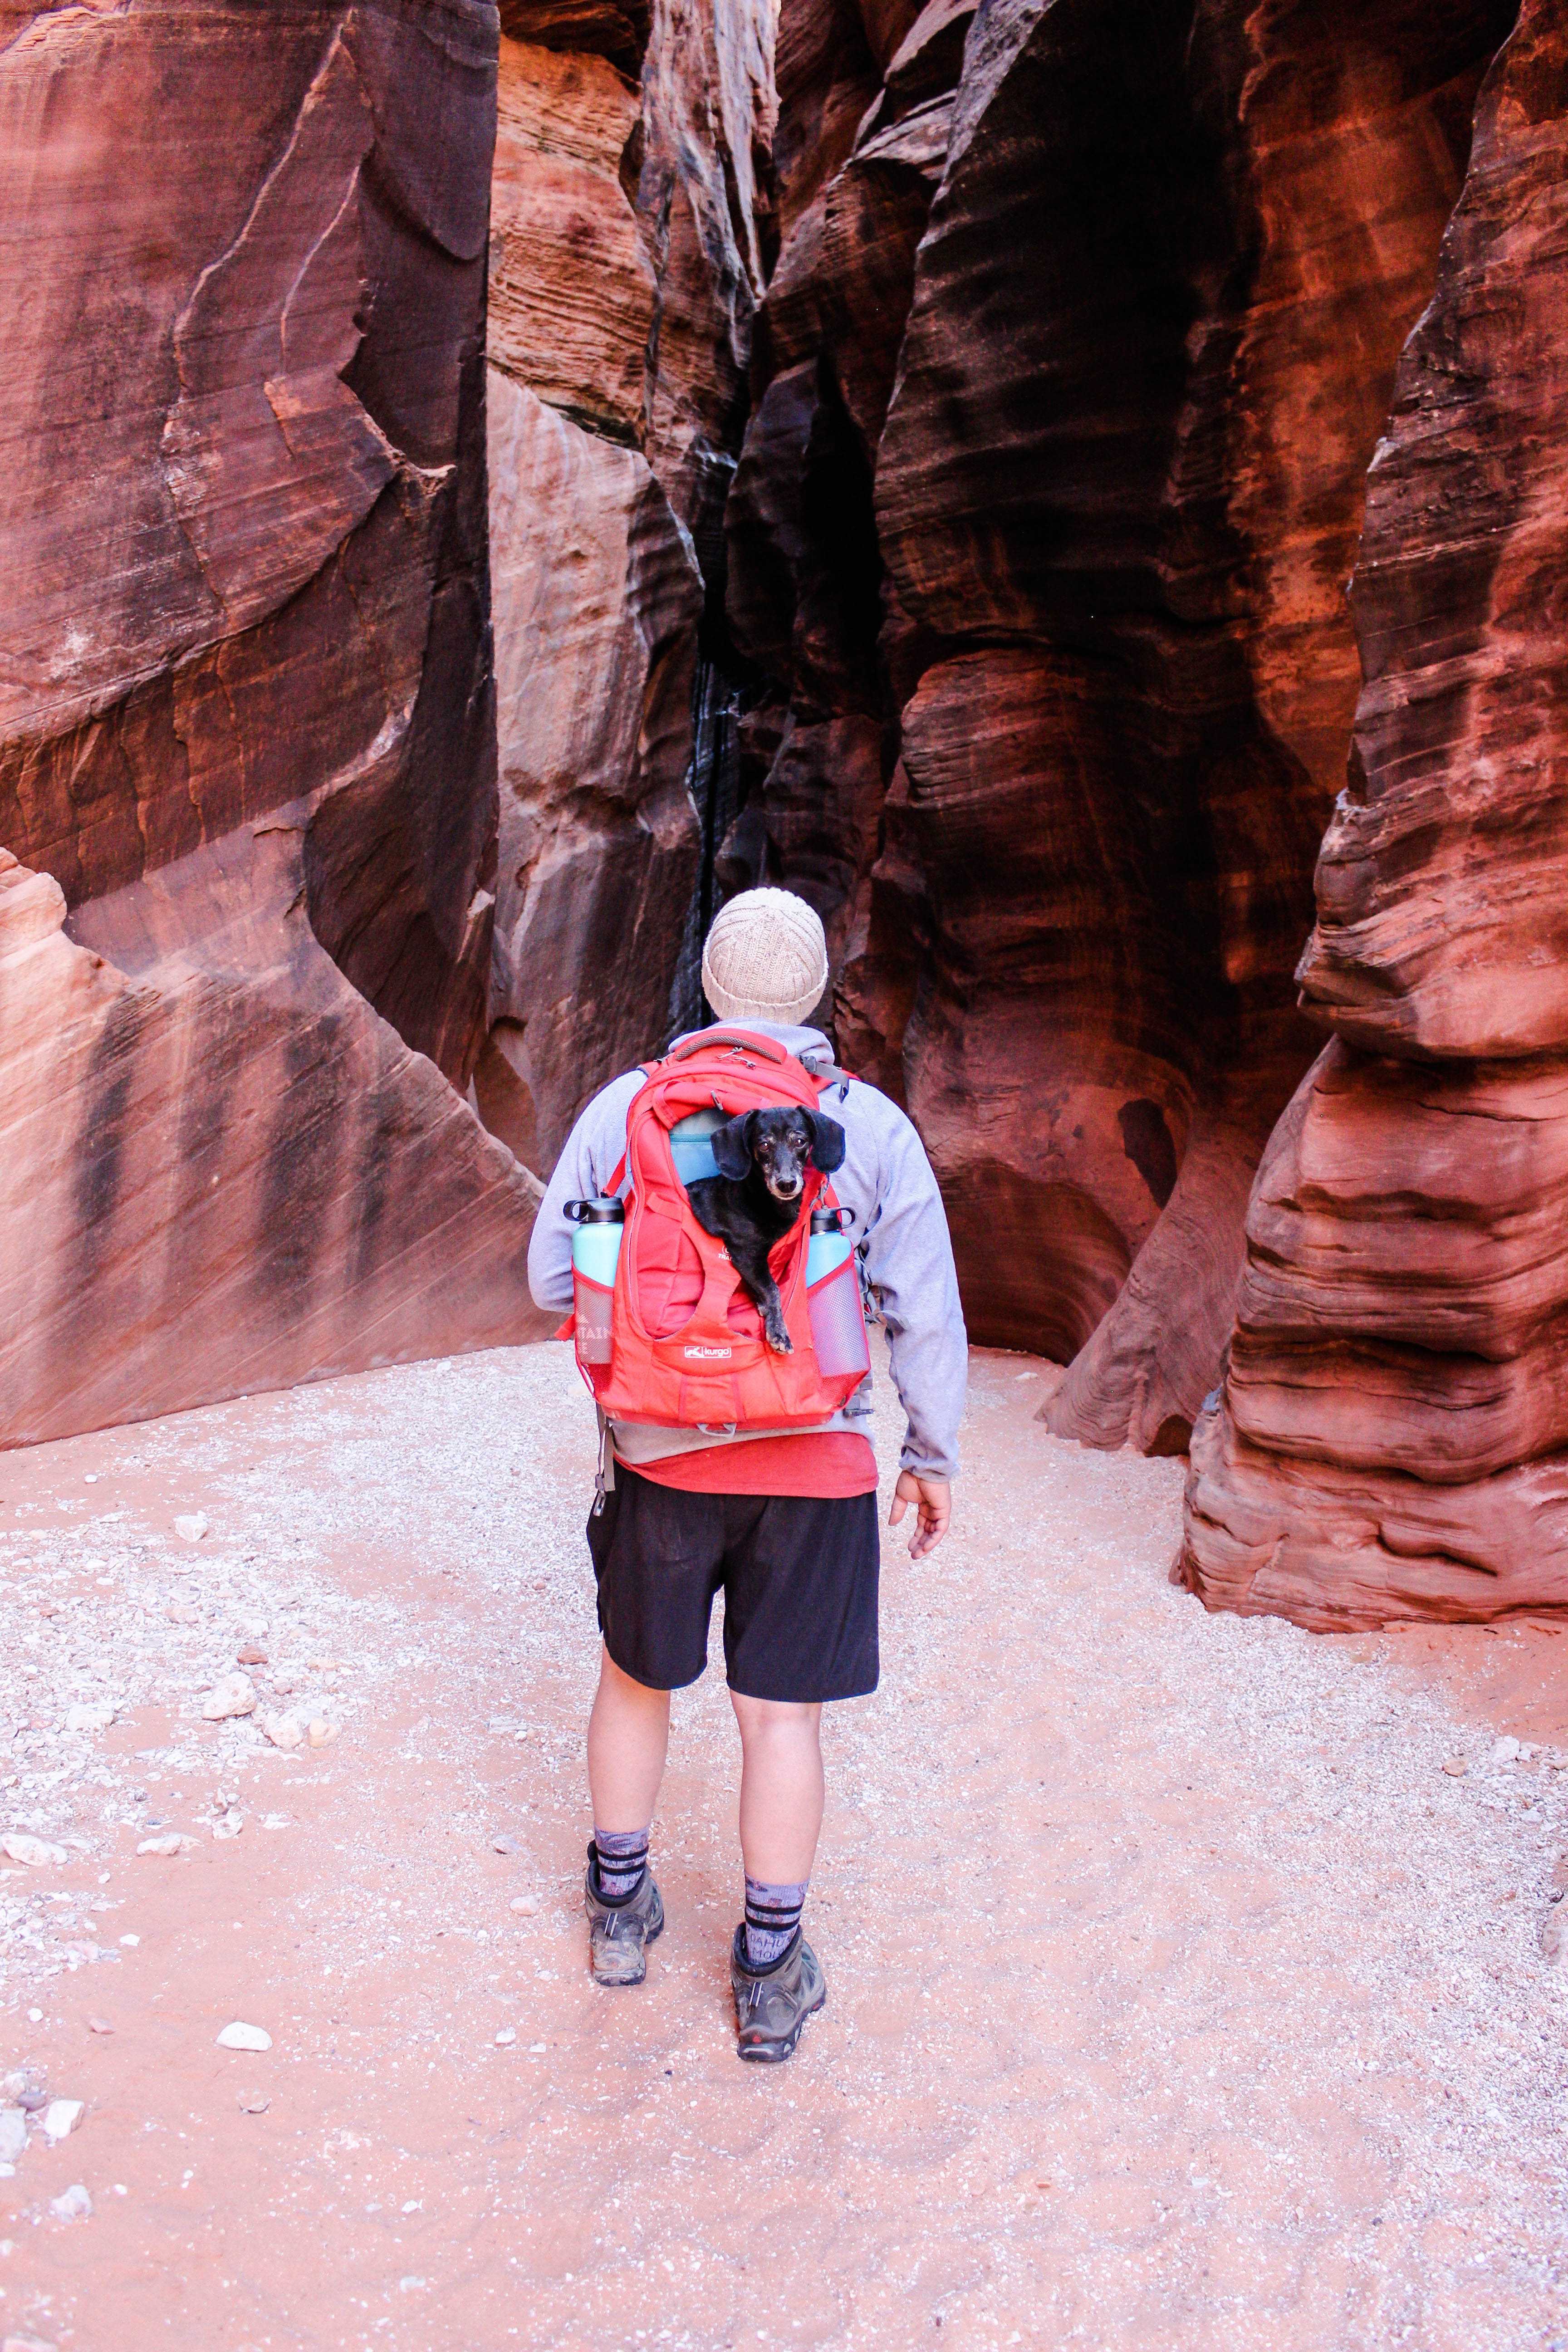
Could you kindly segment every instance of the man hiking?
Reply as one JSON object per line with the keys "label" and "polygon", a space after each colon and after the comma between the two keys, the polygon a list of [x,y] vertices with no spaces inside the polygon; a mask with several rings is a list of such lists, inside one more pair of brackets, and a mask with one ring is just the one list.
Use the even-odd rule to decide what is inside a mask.
{"label": "man hiking", "polygon": [[[639,1984],[665,1915],[649,1864],[649,1835],[667,1755],[671,1693],[705,1671],[712,1601],[722,1590],[727,1675],[742,1748],[740,1822],[746,1906],[731,1950],[740,2056],[766,2063],[788,2058],[826,1988],[800,1922],[823,1818],[822,1704],[870,1693],[879,1683],[877,1467],[867,1433],[870,1384],[855,1365],[845,1381],[846,1402],[811,1426],[777,1430],[719,1414],[690,1426],[677,1413],[611,1416],[600,1496],[588,1524],[604,1654],[586,1741],[594,1822],[585,1884],[592,1972],[601,1985]],[[626,1170],[647,1122],[627,1113],[684,1054],[697,1071],[719,1055],[765,1089],[771,1055],[782,1098],[816,1101],[834,1206],[823,1215],[858,1246],[889,1335],[891,1369],[908,1419],[889,1524],[915,1509],[910,1558],[929,1555],[946,1533],[967,1371],[966,1341],[945,1214],[927,1157],[910,1120],[885,1095],[835,1070],[827,1039],[801,1022],[821,998],[829,971],[821,921],[805,902],[781,889],[744,892],[721,909],[706,941],[701,979],[718,1026],[674,1043],[665,1062],[619,1076],[589,1103],[569,1138],[538,1213],[528,1258],[531,1289],[540,1307],[560,1312],[574,1304],[573,1228],[564,1213],[619,1215],[607,1196],[618,1193],[634,1220],[682,1197],[668,1176],[673,1147],[659,1139],[640,1202]],[[816,1381],[809,1333],[795,1305],[800,1348],[779,1355],[737,1290],[741,1316],[752,1318],[757,1379]],[[692,1298],[737,1281],[727,1250],[689,1223],[679,1247],[710,1270],[694,1275]],[[731,1350],[720,1326],[717,1345],[680,1349],[708,1382]],[[827,1178],[807,1172],[810,1198],[827,1196]]]}

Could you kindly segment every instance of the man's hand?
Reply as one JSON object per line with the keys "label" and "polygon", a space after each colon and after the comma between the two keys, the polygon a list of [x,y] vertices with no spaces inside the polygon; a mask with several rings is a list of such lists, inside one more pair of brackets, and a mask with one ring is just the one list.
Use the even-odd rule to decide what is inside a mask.
{"label": "man's hand", "polygon": [[910,1559],[919,1559],[936,1549],[947,1532],[952,1510],[950,1481],[920,1475],[904,1469],[898,1477],[889,1515],[889,1527],[899,1526],[911,1503],[917,1507],[917,1520],[909,1546]]}

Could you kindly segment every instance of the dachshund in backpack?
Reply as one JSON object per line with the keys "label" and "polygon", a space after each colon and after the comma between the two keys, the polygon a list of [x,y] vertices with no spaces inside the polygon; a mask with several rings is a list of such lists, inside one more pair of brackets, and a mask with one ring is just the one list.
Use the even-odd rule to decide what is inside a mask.
{"label": "dachshund in backpack", "polygon": [[828,1176],[841,1166],[847,1154],[845,1130],[836,1120],[799,1106],[751,1110],[716,1129],[710,1139],[719,1176],[692,1182],[688,1191],[693,1214],[705,1230],[726,1244],[741,1284],[760,1309],[767,1346],[780,1355],[794,1352],[769,1261],[772,1249],[794,1225],[799,1214],[807,1165]]}

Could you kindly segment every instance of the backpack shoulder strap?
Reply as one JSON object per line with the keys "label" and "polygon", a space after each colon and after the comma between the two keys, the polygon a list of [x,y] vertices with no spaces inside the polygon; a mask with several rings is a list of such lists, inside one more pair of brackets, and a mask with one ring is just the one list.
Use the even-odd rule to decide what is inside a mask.
{"label": "backpack shoulder strap", "polygon": [[[662,1066],[658,1061],[646,1065],[635,1066],[640,1070],[644,1083],[627,1108],[626,1119],[628,1129],[632,1114],[649,1083]],[[627,1175],[627,1153],[624,1149],[605,1188],[607,1195],[614,1196],[619,1192]]]}
{"label": "backpack shoulder strap", "polygon": [[792,1058],[787,1049],[776,1041],[746,1031],[742,1027],[717,1026],[687,1038],[664,1058],[670,1066],[679,1066],[699,1054],[730,1052],[753,1055],[765,1061],[783,1064]]}

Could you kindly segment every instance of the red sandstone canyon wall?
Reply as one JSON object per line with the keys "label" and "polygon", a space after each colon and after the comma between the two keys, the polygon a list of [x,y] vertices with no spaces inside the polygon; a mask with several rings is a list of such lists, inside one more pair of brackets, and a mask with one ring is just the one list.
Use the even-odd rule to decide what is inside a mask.
{"label": "red sandstone canyon wall", "polygon": [[537,1334],[521,1265],[537,1186],[585,1096],[698,1012],[694,957],[715,896],[765,877],[803,890],[826,921],[841,1055],[909,1104],[946,1189],[973,1337],[1068,1360],[1049,1424],[1086,1442],[1194,1452],[1182,1574],[1210,1602],[1340,1624],[1563,1604],[1563,981],[1565,42],[1544,3],[1454,0],[1154,0],[1135,38],[1095,0],[785,0],[775,35],[766,0],[506,0],[500,24],[480,0],[150,0],[133,12],[0,5],[0,258],[10,330],[0,401],[0,1444],[394,1358]]}
{"label": "red sandstone canyon wall", "polygon": [[1568,563],[1568,30],[1560,9],[1528,0],[1481,92],[1468,179],[1442,243],[1434,297],[1401,357],[1391,414],[1369,475],[1365,525],[1352,594],[1363,667],[1350,773],[1317,865],[1317,921],[1299,970],[1303,1004],[1332,1038],[1304,1079],[1265,1153],[1248,1214],[1247,1263],[1226,1378],[1194,1432],[1181,1574],[1211,1605],[1286,1613],[1310,1626],[1354,1627],[1415,1616],[1479,1620],[1568,1604],[1568,1242],[1564,1155],[1568,1149],[1568,640],[1562,587]]}
{"label": "red sandstone canyon wall", "polygon": [[757,1],[657,0],[650,16],[540,10],[503,5],[490,253],[489,443],[500,780],[498,899],[488,1039],[475,1075],[483,1117],[528,1167],[548,1174],[578,1108],[600,1083],[663,1045],[680,1010],[680,973],[700,885],[702,837],[693,789],[705,604],[721,597],[720,521],[738,446],[752,319],[763,275],[772,98],[770,13]]}
{"label": "red sandstone canyon wall", "polygon": [[727,880],[782,879],[812,896],[830,928],[841,1054],[908,1100],[945,1186],[973,1336],[1073,1360],[1049,1415],[1061,1434],[1178,1451],[1216,1372],[1236,1306],[1247,1192],[1264,1143],[1319,1042],[1297,1007],[1292,971],[1310,924],[1312,862],[1343,775],[1359,677],[1354,628],[1342,595],[1403,344],[1432,292],[1441,237],[1465,177],[1476,91],[1511,13],[1490,3],[1159,0],[1132,38],[1098,0],[931,0],[926,8],[784,0],[778,41],[780,254],[757,326],[751,419],[730,509],[731,625],[758,679],[745,727],[748,798],[721,861]]}
{"label": "red sandstone canyon wall", "polygon": [[495,119],[495,18],[481,1],[147,0],[134,9],[0,7],[0,295],[8,326],[0,390],[0,1443],[17,1443],[342,1369],[533,1333],[522,1267],[535,1189],[462,1100],[484,1034],[495,873],[494,734],[486,569],[483,360],[488,191]]}

